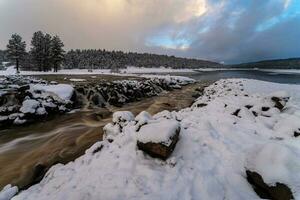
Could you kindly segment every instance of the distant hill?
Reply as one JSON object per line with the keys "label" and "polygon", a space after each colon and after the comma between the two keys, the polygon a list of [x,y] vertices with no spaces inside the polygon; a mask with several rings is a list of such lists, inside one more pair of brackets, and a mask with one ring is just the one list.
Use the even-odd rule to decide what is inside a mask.
{"label": "distant hill", "polygon": [[226,67],[243,68],[264,68],[283,69],[300,69],[300,58],[288,58],[290,59],[285,59],[267,60],[255,62],[238,64],[234,65],[226,65]]}

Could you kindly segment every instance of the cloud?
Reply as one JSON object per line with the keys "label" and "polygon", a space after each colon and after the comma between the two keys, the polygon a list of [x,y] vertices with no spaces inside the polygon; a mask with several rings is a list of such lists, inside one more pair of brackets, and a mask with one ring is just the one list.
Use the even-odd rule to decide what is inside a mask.
{"label": "cloud", "polygon": [[225,62],[229,63],[281,57],[299,56],[299,43],[297,38],[299,23],[299,13],[295,7],[295,0],[180,0],[83,0],[0,0],[0,48],[5,48],[7,41],[12,33],[19,33],[25,38],[28,44],[34,31],[40,30],[61,36],[67,49],[76,48],[103,48],[111,50],[117,50],[158,53],[189,57],[193,57]]}

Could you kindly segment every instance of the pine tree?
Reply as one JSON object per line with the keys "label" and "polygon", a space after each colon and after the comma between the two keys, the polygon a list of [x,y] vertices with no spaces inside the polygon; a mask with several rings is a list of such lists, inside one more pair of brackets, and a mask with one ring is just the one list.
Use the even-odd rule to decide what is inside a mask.
{"label": "pine tree", "polygon": [[64,55],[65,51],[63,49],[64,45],[60,38],[58,36],[54,36],[52,39],[51,44],[51,58],[54,70],[54,72],[57,72],[60,66],[64,59]]}
{"label": "pine tree", "polygon": [[19,73],[19,65],[20,61],[24,56],[26,53],[26,45],[25,41],[22,41],[22,37],[21,36],[17,34],[13,34],[10,39],[7,46],[7,54],[8,58],[14,61],[16,65],[17,73]]}
{"label": "pine tree", "polygon": [[43,64],[43,70],[46,71],[50,71],[52,67],[52,63],[51,50],[52,40],[52,36],[47,33],[48,34],[45,34],[43,42],[43,59],[44,57]]}
{"label": "pine tree", "polygon": [[31,42],[31,47],[32,45],[30,52],[32,58],[35,65],[38,69],[40,71],[44,70],[43,69],[44,57],[43,53],[44,51],[44,44],[43,46],[44,40],[44,34],[40,31],[34,33]]}

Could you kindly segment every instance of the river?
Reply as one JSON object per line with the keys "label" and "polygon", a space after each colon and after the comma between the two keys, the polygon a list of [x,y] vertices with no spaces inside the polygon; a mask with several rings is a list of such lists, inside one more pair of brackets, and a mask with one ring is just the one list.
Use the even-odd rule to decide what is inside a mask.
{"label": "river", "polygon": [[0,130],[0,188],[10,183],[19,186],[19,188],[24,189],[40,180],[48,169],[53,165],[57,163],[66,163],[73,160],[83,154],[85,150],[97,141],[102,140],[102,127],[111,121],[112,113],[119,110],[129,110],[135,115],[144,110],[148,111],[151,115],[164,110],[178,110],[190,106],[195,99],[192,95],[196,88],[209,84],[201,81],[200,83],[185,86],[180,90],[175,90],[168,92],[163,92],[158,96],[144,99],[140,101],[127,104],[121,108],[113,107],[88,110],[82,110],[72,113],[58,116],[50,120],[20,127],[16,127]]}

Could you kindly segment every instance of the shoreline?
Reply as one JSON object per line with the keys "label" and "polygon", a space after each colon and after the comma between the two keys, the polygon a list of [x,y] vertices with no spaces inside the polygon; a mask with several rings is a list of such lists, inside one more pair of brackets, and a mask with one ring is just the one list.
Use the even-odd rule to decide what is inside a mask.
{"label": "shoreline", "polygon": [[[45,122],[29,125],[29,128],[25,127],[20,127],[9,129],[0,132],[0,139],[7,141],[1,145],[12,143],[15,140],[22,145],[18,147],[26,151],[19,152],[17,148],[5,151],[0,154],[0,164],[1,162],[0,173],[4,175],[1,180],[0,187],[4,186],[9,183],[27,188],[30,182],[35,182],[43,176],[37,176],[37,165],[41,174],[45,173],[49,167],[58,162],[64,164],[75,159],[84,153],[85,149],[89,148],[93,144],[102,139],[102,127],[110,121],[112,113],[118,110],[124,110],[128,109],[132,111],[136,114],[143,110],[147,110],[153,114],[163,110],[179,110],[189,106],[195,99],[192,95],[195,89],[202,85],[201,83],[196,83],[184,87],[180,90],[175,90],[163,93],[157,96],[143,99],[142,101],[129,103],[120,108],[112,106],[108,108],[100,108],[95,110],[85,111],[78,111],[72,114],[67,114],[61,115],[59,119],[55,119]],[[6,137],[12,137],[15,131],[19,139],[13,138],[10,143],[8,138],[2,139]],[[29,139],[32,135],[36,135],[36,138]],[[22,174],[17,174],[21,172],[20,165],[22,165]],[[175,100],[179,96],[180,101]],[[11,175],[16,178],[11,179]],[[46,153],[48,156],[43,158]],[[40,134],[37,135],[37,129]],[[24,143],[21,139],[24,138]]]}

